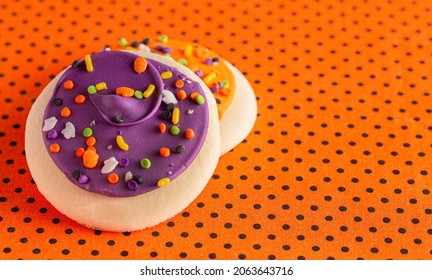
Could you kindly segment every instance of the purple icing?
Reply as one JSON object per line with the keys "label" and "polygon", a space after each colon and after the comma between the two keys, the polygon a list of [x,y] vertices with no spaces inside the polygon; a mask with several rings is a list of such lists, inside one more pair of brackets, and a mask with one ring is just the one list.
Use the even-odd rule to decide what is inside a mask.
{"label": "purple icing", "polygon": [[[77,68],[69,68],[58,81],[44,115],[44,119],[54,116],[59,120],[53,130],[62,130],[67,122],[71,122],[76,128],[76,138],[66,139],[60,133],[55,141],[61,146],[61,152],[55,154],[49,153],[55,163],[68,179],[79,187],[89,191],[111,196],[120,197],[134,196],[157,189],[157,181],[167,177],[172,181],[189,166],[198,154],[204,142],[208,127],[209,115],[207,103],[200,105],[189,98],[178,102],[176,106],[180,111],[180,134],[174,136],[169,133],[172,124],[171,120],[163,120],[162,114],[168,106],[162,100],[162,90],[166,88],[175,94],[179,91],[174,84],[181,73],[176,69],[162,63],[149,59],[146,71],[139,74],[133,70],[134,61],[138,56],[132,53],[119,51],[105,51],[91,56],[94,72],[86,72],[85,63],[81,63]],[[98,165],[94,168],[88,169],[84,167],[82,159],[75,156],[75,152],[79,147],[87,149],[86,140],[82,133],[85,128],[90,126],[96,139],[95,148],[99,157]],[[151,83],[157,87],[149,98],[122,97],[115,94],[117,87],[127,87],[144,92]],[[119,163],[111,173],[116,173],[121,178],[118,184],[110,184],[107,180],[108,174],[100,174],[105,161],[114,156]],[[195,91],[205,97],[203,90],[197,82],[185,83],[183,89],[188,95]],[[124,180],[126,172],[131,172],[133,176],[141,176],[144,183],[132,187]],[[107,88],[94,94],[87,94],[88,86],[97,84],[105,81]],[[121,149],[115,140],[120,133],[129,148],[127,151]],[[60,111],[63,106],[68,106],[72,112],[71,117],[65,118],[60,117]],[[167,158],[160,157],[159,150],[164,147],[171,149],[171,155]],[[73,99],[80,94],[86,94],[87,100],[82,104],[76,104]],[[184,133],[189,127],[195,131],[195,138],[186,140]],[[144,158],[149,158],[152,166],[148,169],[141,168],[140,161]],[[67,80],[72,80],[75,87],[71,90],[64,90],[63,83]],[[161,80],[160,73],[172,70],[173,78]],[[186,149],[181,155],[173,151],[180,143]],[[72,175],[75,170],[81,170],[84,174],[77,181]],[[62,106],[52,106],[52,100],[60,97],[63,101]],[[158,128],[160,123],[165,123],[168,132],[160,133]],[[125,117],[123,123],[116,123],[114,119],[117,114]],[[44,136],[45,145],[49,152],[49,147],[54,141]],[[194,109],[194,115],[187,114],[188,109]],[[173,170],[171,163],[175,166]]]}

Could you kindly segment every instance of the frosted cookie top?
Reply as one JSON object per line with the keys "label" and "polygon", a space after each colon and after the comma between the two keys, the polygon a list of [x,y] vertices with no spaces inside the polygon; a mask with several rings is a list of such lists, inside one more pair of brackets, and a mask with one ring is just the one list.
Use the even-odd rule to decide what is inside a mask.
{"label": "frosted cookie top", "polygon": [[83,189],[105,195],[119,197],[135,196],[165,186],[187,169],[199,152],[205,140],[208,127],[209,115],[205,94],[199,83],[191,80],[177,69],[154,60],[144,58],[133,53],[120,51],[104,51],[73,62],[71,67],[66,70],[56,84],[50,101],[45,111],[42,131],[46,147],[53,161],[68,179]]}

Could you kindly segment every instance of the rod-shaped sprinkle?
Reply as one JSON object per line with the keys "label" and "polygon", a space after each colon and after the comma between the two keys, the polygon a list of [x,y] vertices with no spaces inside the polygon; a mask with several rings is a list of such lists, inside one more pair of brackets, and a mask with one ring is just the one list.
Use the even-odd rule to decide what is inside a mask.
{"label": "rod-shaped sprinkle", "polygon": [[93,67],[92,61],[90,55],[86,55],[84,59],[86,67],[86,70],[89,72],[93,72],[94,68]]}

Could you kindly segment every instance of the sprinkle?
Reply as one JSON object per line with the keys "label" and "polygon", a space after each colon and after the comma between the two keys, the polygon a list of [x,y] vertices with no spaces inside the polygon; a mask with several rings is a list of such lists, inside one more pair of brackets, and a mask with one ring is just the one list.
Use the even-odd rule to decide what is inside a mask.
{"label": "sprinkle", "polygon": [[170,111],[171,112],[174,110],[175,106],[175,104],[174,103],[170,103],[168,104],[167,105],[166,110]]}
{"label": "sprinkle", "polygon": [[196,100],[196,97],[200,94],[198,92],[195,92],[191,93],[190,97],[192,100]]}
{"label": "sprinkle", "polygon": [[49,148],[51,153],[56,153],[60,152],[60,148],[59,144],[55,143],[54,143],[52,144],[51,144]]}
{"label": "sprinkle", "polygon": [[72,172],[72,176],[76,179],[78,180],[83,174],[84,173],[80,170],[76,170]]}
{"label": "sprinkle", "polygon": [[90,94],[95,94],[97,91],[96,87],[94,85],[90,85],[87,89],[87,92]]}
{"label": "sprinkle", "polygon": [[212,63],[219,63],[220,61],[219,57],[213,57],[212,61],[214,62]]}
{"label": "sprinkle", "polygon": [[67,122],[65,125],[65,127],[61,132],[66,139],[74,138],[75,136],[75,127],[71,122]]}
{"label": "sprinkle", "polygon": [[185,133],[185,137],[188,139],[193,139],[195,135],[194,131],[190,128],[188,128]]}
{"label": "sprinkle", "polygon": [[144,98],[148,98],[154,93],[155,89],[156,88],[154,84],[150,84],[147,89],[143,92],[143,96]]}
{"label": "sprinkle", "polygon": [[205,99],[202,95],[198,95],[196,98],[196,102],[200,105],[204,104],[205,103]]}
{"label": "sprinkle", "polygon": [[71,65],[72,68],[76,68],[80,65],[82,61],[80,60],[74,60]]}
{"label": "sprinkle", "polygon": [[174,108],[172,115],[172,120],[173,124],[177,124],[179,121],[180,116],[180,112],[179,108]]}
{"label": "sprinkle", "polygon": [[71,114],[71,110],[67,107],[63,107],[60,113],[60,115],[64,118],[66,118],[70,116]]}
{"label": "sprinkle", "polygon": [[119,148],[125,151],[128,151],[129,147],[127,143],[126,143],[121,135],[118,135],[116,138],[117,146],[118,144]]}
{"label": "sprinkle", "polygon": [[163,178],[159,180],[157,184],[158,187],[163,187],[169,184],[170,183],[170,179],[168,178]]}
{"label": "sprinkle", "polygon": [[93,136],[91,136],[87,138],[86,141],[86,145],[90,147],[93,147],[96,143],[96,138]]}
{"label": "sprinkle", "polygon": [[83,130],[83,134],[85,137],[89,137],[92,136],[93,132],[91,128],[88,127]]}
{"label": "sprinkle", "polygon": [[188,116],[189,115],[190,115],[194,113],[194,110],[190,109],[187,111]]}
{"label": "sprinkle", "polygon": [[95,120],[93,120],[88,124],[92,127],[96,125],[96,124]]}
{"label": "sprinkle", "polygon": [[138,99],[142,99],[143,97],[143,92],[142,92],[138,90],[136,90],[134,94],[134,97]]}
{"label": "sprinkle", "polygon": [[161,133],[165,133],[166,129],[166,125],[164,123],[160,123],[159,125],[159,129]]}
{"label": "sprinkle", "polygon": [[172,52],[172,48],[168,46],[167,46],[163,48],[163,52],[166,54],[171,54]]}
{"label": "sprinkle", "polygon": [[125,175],[124,179],[126,183],[127,182],[130,180],[132,180],[133,176],[131,172],[129,170]]}
{"label": "sprinkle", "polygon": [[89,180],[88,176],[84,175],[83,175],[79,177],[78,182],[81,184],[86,184]]}
{"label": "sprinkle", "polygon": [[127,87],[118,87],[116,90],[116,94],[124,97],[130,97],[134,96],[135,91],[131,88]]}
{"label": "sprinkle", "polygon": [[219,98],[215,98],[215,100],[217,104],[221,104],[222,102]]}
{"label": "sprinkle", "polygon": [[171,134],[174,135],[178,135],[180,132],[180,128],[177,126],[172,126],[170,130]]}
{"label": "sprinkle", "polygon": [[74,85],[74,83],[70,80],[68,80],[64,82],[63,86],[66,90],[70,90],[73,89]]}
{"label": "sprinkle", "polygon": [[107,86],[105,82],[101,82],[97,84],[96,83],[96,87],[95,85],[97,91],[103,90],[108,88],[107,87]]}
{"label": "sprinkle", "polygon": [[112,150],[113,149],[113,145],[108,145],[107,148],[108,150]]}
{"label": "sprinkle", "polygon": [[84,103],[86,99],[84,95],[77,95],[75,98],[75,103],[80,104]]}
{"label": "sprinkle", "polygon": [[221,95],[225,96],[229,96],[231,94],[231,90],[228,88],[222,88],[221,92],[220,90]]}
{"label": "sprinkle", "polygon": [[58,132],[54,129],[52,129],[48,131],[47,134],[47,138],[53,140],[57,139],[58,137]]}
{"label": "sprinkle", "polygon": [[137,47],[139,44],[139,42],[137,41],[133,41],[133,43],[132,41],[130,45],[133,47]]}
{"label": "sprinkle", "polygon": [[139,185],[143,183],[143,180],[141,176],[139,175],[135,175],[134,177],[133,175],[133,180],[137,182],[138,184]]}
{"label": "sprinkle", "polygon": [[178,102],[176,98],[172,92],[168,90],[162,90],[162,94],[163,96],[162,101],[167,104],[174,103],[172,104],[177,104]]}
{"label": "sprinkle", "polygon": [[145,158],[141,160],[140,163],[141,167],[145,169],[147,169],[151,167],[151,163],[150,159],[146,158]]}
{"label": "sprinkle", "polygon": [[93,66],[92,61],[90,55],[86,55],[84,59],[86,66],[86,70],[89,72],[93,72],[94,68],[93,70]]}
{"label": "sprinkle", "polygon": [[204,77],[203,80],[206,83],[204,84],[211,85],[213,83],[216,78],[216,72],[213,71],[211,72]]}
{"label": "sprinkle", "polygon": [[128,40],[127,42],[126,38],[122,37],[120,39],[119,37],[119,42],[120,46],[124,47],[128,46]]}
{"label": "sprinkle", "polygon": [[196,72],[195,70],[195,73],[198,77],[203,78],[204,75],[202,71],[201,70],[197,70]]}
{"label": "sprinkle", "polygon": [[54,116],[44,120],[44,125],[42,129],[43,132],[48,131],[54,128],[57,122],[58,121],[56,117],[54,117]]}
{"label": "sprinkle", "polygon": [[168,79],[172,77],[172,72],[170,71],[164,71],[166,72],[162,72],[160,75],[162,79]]}
{"label": "sprinkle", "polygon": [[101,170],[101,173],[104,174],[111,173],[109,172],[113,171],[118,164],[119,162],[114,158],[116,157],[110,157],[110,158],[104,161],[104,165]]}
{"label": "sprinkle", "polygon": [[180,100],[182,100],[186,99],[187,95],[185,91],[183,90],[179,90],[176,95],[178,96],[176,97]]}
{"label": "sprinkle", "polygon": [[210,88],[210,91],[213,93],[217,93],[219,90],[218,86],[217,86],[213,84]]}
{"label": "sprinkle", "polygon": [[167,120],[171,119],[172,114],[171,113],[168,109],[166,112],[165,110],[162,114],[162,118],[165,120]]}
{"label": "sprinkle", "polygon": [[86,150],[93,150],[91,151],[97,152],[95,147],[93,146],[88,146]]}
{"label": "sprinkle", "polygon": [[143,57],[139,56],[134,61],[134,68],[135,72],[140,73],[144,72],[146,69],[148,64],[147,60]]}
{"label": "sprinkle", "polygon": [[53,100],[53,104],[57,106],[63,105],[62,104],[63,102],[61,98],[56,98]]}
{"label": "sprinkle", "polygon": [[119,161],[120,168],[121,167],[126,167],[128,166],[130,162],[129,163],[129,159],[125,158],[121,158]]}
{"label": "sprinkle", "polygon": [[199,57],[203,57],[207,55],[209,51],[207,48],[202,47],[198,47],[196,51],[196,55]]}
{"label": "sprinkle", "polygon": [[84,153],[82,159],[83,157],[83,164],[85,167],[90,169],[96,167],[98,163],[99,157],[99,156],[95,151],[91,149],[87,149]]}
{"label": "sprinkle", "polygon": [[110,173],[112,174],[108,175],[107,179],[110,184],[117,184],[119,181],[119,176],[115,173]]}
{"label": "sprinkle", "polygon": [[170,156],[170,152],[169,148],[163,147],[160,149],[160,154],[162,157],[166,157]]}
{"label": "sprinkle", "polygon": [[122,123],[124,122],[124,118],[123,115],[116,115],[114,118],[114,122],[118,123]]}
{"label": "sprinkle", "polygon": [[148,38],[144,38],[142,41],[143,44],[148,45],[149,44],[151,40]]}
{"label": "sprinkle", "polygon": [[176,146],[174,150],[174,152],[179,154],[183,153],[185,149],[184,145],[180,144]]}
{"label": "sprinkle", "polygon": [[179,60],[178,58],[178,63],[180,63],[180,64],[185,66],[189,63],[188,62],[185,58],[180,58]]}
{"label": "sprinkle", "polygon": [[185,47],[184,54],[186,57],[190,57],[192,56],[193,46],[189,44]]}
{"label": "sprinkle", "polygon": [[84,148],[81,147],[79,148],[75,151],[75,154],[78,158],[82,158],[84,154],[85,151]]}
{"label": "sprinkle", "polygon": [[211,65],[213,61],[211,58],[206,58],[204,61],[205,64],[207,65]]}
{"label": "sprinkle", "polygon": [[175,83],[176,88],[182,88],[184,86],[184,82],[180,79],[178,79]]}
{"label": "sprinkle", "polygon": [[228,81],[223,80],[222,82],[221,80],[221,86],[222,88],[226,88],[230,86],[229,85]]}
{"label": "sprinkle", "polygon": [[127,187],[129,190],[136,191],[138,188],[138,183],[134,180],[129,180],[127,183]]}
{"label": "sprinkle", "polygon": [[168,41],[168,36],[164,35],[163,35],[159,37],[158,40],[163,43],[169,42]]}

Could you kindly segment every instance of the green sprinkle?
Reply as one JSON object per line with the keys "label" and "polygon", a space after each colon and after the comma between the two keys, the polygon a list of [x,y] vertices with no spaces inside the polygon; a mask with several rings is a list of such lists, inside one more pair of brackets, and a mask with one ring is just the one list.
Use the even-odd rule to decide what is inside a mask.
{"label": "green sprinkle", "polygon": [[119,42],[122,47],[124,47],[128,46],[128,40],[127,42],[126,38],[122,37],[119,39]]}
{"label": "green sprinkle", "polygon": [[92,129],[88,127],[83,130],[83,134],[85,137],[89,137],[92,136],[93,131],[92,130]]}
{"label": "green sprinkle", "polygon": [[203,96],[202,95],[198,95],[196,98],[196,102],[200,105],[204,104],[205,102],[205,100]]}
{"label": "green sprinkle", "polygon": [[164,56],[169,57],[171,57],[171,54],[169,53],[165,53]]}
{"label": "green sprinkle", "polygon": [[169,42],[168,41],[168,36],[164,35],[163,35],[159,37],[158,40],[163,43]]}
{"label": "green sprinkle", "polygon": [[222,84],[222,88],[227,88],[229,85],[228,81],[223,80],[224,81],[221,81]]}
{"label": "green sprinkle", "polygon": [[141,160],[140,163],[141,167],[145,169],[147,169],[151,167],[151,161],[147,158],[145,158]]}
{"label": "green sprinkle", "polygon": [[143,97],[143,92],[142,92],[138,90],[136,90],[134,94],[134,97],[138,99],[142,99]]}
{"label": "green sprinkle", "polygon": [[87,89],[87,92],[90,94],[95,94],[97,91],[96,87],[94,85],[90,85]]}
{"label": "green sprinkle", "polygon": [[178,59],[178,62],[183,65],[186,66],[188,63],[186,59],[182,58]]}
{"label": "green sprinkle", "polygon": [[170,130],[171,134],[174,135],[178,135],[180,132],[180,130],[178,126],[172,126]]}

